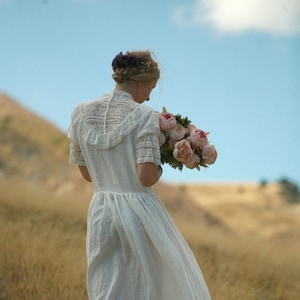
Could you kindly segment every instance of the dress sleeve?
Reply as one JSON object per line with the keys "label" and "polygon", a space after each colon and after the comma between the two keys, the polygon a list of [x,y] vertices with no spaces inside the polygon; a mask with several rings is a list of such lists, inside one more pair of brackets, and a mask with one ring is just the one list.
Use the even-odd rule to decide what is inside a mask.
{"label": "dress sleeve", "polygon": [[139,128],[139,132],[137,136],[136,147],[136,160],[137,164],[142,163],[148,162],[152,162],[156,165],[161,165],[161,159],[159,143],[158,137],[159,135],[159,128],[158,113],[152,112],[148,118],[143,122]]}
{"label": "dress sleeve", "polygon": [[80,108],[81,107],[77,106],[72,114],[72,117],[71,124],[68,130],[67,135],[70,140],[70,153],[69,162],[71,165],[86,166],[86,164],[79,145],[78,136],[78,131],[77,129],[80,117]]}
{"label": "dress sleeve", "polygon": [[70,146],[70,155],[69,162],[71,165],[86,166],[86,164],[81,151],[80,146],[71,141]]}

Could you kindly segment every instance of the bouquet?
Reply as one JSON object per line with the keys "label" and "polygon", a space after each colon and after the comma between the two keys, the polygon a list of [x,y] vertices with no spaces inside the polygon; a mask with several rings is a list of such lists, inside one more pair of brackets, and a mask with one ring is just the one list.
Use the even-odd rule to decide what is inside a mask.
{"label": "bouquet", "polygon": [[159,115],[160,135],[159,139],[161,155],[161,160],[162,164],[166,163],[176,169],[177,168],[181,171],[184,166],[191,169],[195,168],[200,170],[200,166],[206,168],[215,162],[217,157],[217,152],[214,146],[210,144],[207,137],[209,133],[202,130],[193,125],[189,119],[178,114],[176,116],[168,112],[164,107],[162,111]]}

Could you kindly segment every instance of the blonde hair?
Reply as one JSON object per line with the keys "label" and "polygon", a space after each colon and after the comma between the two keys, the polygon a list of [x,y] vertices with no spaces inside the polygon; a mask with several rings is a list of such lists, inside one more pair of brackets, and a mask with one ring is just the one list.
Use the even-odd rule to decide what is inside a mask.
{"label": "blonde hair", "polygon": [[146,82],[157,81],[160,75],[160,71],[158,67],[158,63],[153,59],[149,51],[133,51],[131,52],[126,52],[126,55],[121,52],[117,55],[116,55],[112,63],[113,71],[112,78],[118,83],[122,83],[125,81],[131,81]]}

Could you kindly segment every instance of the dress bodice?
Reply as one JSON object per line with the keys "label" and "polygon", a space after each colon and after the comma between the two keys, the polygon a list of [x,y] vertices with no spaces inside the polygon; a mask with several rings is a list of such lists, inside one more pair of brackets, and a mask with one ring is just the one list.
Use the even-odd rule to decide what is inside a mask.
{"label": "dress bodice", "polygon": [[115,90],[111,95],[105,95],[100,99],[77,105],[72,115],[72,122],[68,132],[71,142],[71,150],[70,163],[74,164],[87,166],[94,185],[95,190],[123,192],[138,192],[148,190],[148,188],[142,187],[137,177],[136,167],[138,163],[151,162],[160,165],[160,152],[158,139],[159,131],[158,113],[154,111],[149,107],[135,102],[129,93],[123,91]]}

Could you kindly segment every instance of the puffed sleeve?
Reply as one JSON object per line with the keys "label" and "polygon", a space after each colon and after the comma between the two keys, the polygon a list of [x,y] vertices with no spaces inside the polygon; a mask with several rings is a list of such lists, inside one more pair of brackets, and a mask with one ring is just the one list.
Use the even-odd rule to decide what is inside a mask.
{"label": "puffed sleeve", "polygon": [[137,164],[139,163],[152,162],[156,165],[161,165],[161,160],[160,149],[158,137],[159,137],[159,124],[158,113],[153,111],[142,123],[139,127],[139,132],[137,136],[136,147],[136,160]]}
{"label": "puffed sleeve", "polygon": [[69,162],[71,165],[86,166],[86,164],[83,156],[81,150],[78,135],[78,128],[80,121],[80,106],[77,106],[72,113],[71,124],[68,129],[67,134],[67,135],[70,140],[70,153]]}

